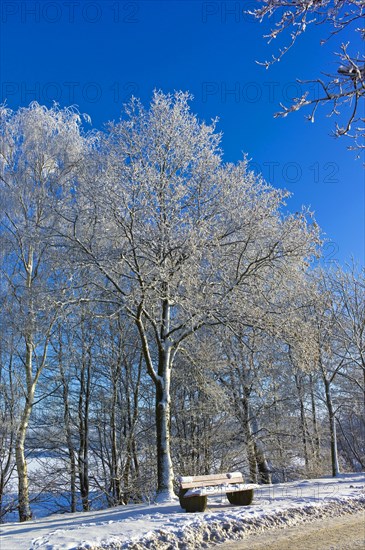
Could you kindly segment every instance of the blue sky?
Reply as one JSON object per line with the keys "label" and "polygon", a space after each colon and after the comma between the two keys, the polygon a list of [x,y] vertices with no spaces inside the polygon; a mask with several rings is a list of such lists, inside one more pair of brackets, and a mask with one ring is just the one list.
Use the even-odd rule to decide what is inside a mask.
{"label": "blue sky", "polygon": [[228,2],[192,0],[95,1],[81,0],[4,1],[1,6],[1,54],[0,65],[1,99],[14,109],[33,100],[49,105],[56,99],[62,106],[74,104],[91,116],[94,126],[101,127],[105,121],[119,118],[122,104],[133,94],[148,102],[155,87],[166,92],[179,89],[188,90],[193,94],[192,110],[203,120],[219,117],[218,129],[223,132],[223,147],[226,161],[238,161],[245,152],[252,161],[252,166],[275,186],[284,187],[293,193],[287,209],[298,210],[303,203],[313,208],[317,220],[329,240],[324,251],[324,262],[329,263],[335,259],[344,264],[352,255],[364,265],[364,172],[362,160],[355,160],[355,154],[347,149],[347,140],[336,140],[329,135],[335,124],[324,112],[318,112],[315,125],[306,121],[304,112],[295,113],[284,119],[273,119],[280,102],[289,104],[291,98],[305,89],[295,78],[308,79],[319,77],[320,71],[334,72],[336,67],[332,53],[341,41],[346,42],[352,36],[343,34],[320,47],[320,40],[327,34],[323,25],[310,29],[280,63],[267,70],[255,62],[267,60],[279,45],[275,42],[268,46],[262,35],[268,32],[268,23],[260,24],[241,12],[244,7],[254,7],[254,0]]}

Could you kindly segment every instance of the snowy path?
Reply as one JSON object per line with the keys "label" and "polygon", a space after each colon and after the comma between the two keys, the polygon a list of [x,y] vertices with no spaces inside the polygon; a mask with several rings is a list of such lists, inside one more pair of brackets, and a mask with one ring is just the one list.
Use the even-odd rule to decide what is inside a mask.
{"label": "snowy path", "polygon": [[209,508],[205,514],[187,514],[181,510],[178,502],[164,505],[131,505],[96,512],[56,515],[23,524],[11,523],[1,526],[0,550],[35,550],[39,548],[49,550],[119,548],[138,550],[153,549],[163,550],[178,549],[210,548],[215,544],[229,540],[240,539],[254,532],[259,532],[275,526],[294,526],[306,521],[357,512],[365,508],[365,473],[361,474],[345,474],[336,479],[328,478],[302,481],[263,487],[256,491],[253,505],[246,507],[232,507],[226,500],[219,497],[208,499]]}

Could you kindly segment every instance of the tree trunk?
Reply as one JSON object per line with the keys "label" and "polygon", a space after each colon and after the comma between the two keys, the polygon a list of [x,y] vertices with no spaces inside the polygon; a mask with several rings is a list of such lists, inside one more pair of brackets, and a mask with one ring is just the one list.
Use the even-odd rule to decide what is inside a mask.
{"label": "tree trunk", "polygon": [[[174,477],[171,456],[170,441],[170,425],[171,409],[170,404],[171,398],[170,391],[172,360],[172,345],[168,337],[170,326],[170,304],[168,299],[162,300],[162,318],[161,331],[159,335],[156,334],[156,342],[159,352],[157,374],[154,368],[146,333],[142,319],[142,303],[140,306],[136,321],[137,326],[141,339],[142,349],[148,372],[154,382],[155,388],[155,409],[156,431],[157,475],[157,480],[158,484],[157,488],[156,501],[161,502],[175,499],[173,487],[173,479]],[[167,286],[163,286],[164,293],[167,294]]]}
{"label": "tree trunk", "polygon": [[[167,335],[170,329],[170,322],[171,306],[168,299],[162,300],[162,321],[160,339],[158,369],[158,376],[156,380],[156,401],[155,405],[156,417],[157,466],[158,480],[157,497],[157,501],[171,500],[175,497],[173,486],[173,480],[174,476],[171,456],[170,441],[171,405],[171,389],[172,347]],[[168,296],[168,285],[164,284],[162,290]]]}
{"label": "tree trunk", "polygon": [[80,388],[78,409],[79,423],[79,434],[80,440],[78,454],[78,465],[80,489],[83,511],[89,511],[90,507],[89,496],[89,465],[88,461],[89,457],[89,411],[90,401],[91,379],[91,363],[90,350],[84,348],[86,343],[84,322],[82,320],[82,361],[80,377]]}
{"label": "tree trunk", "polygon": [[[271,484],[272,480],[271,476],[271,472],[265,454],[264,450],[260,441],[254,436],[254,448],[255,452],[259,478],[258,481],[265,484]],[[258,433],[258,423],[257,418],[253,417],[252,420],[252,427],[253,433]]]}
{"label": "tree trunk", "polygon": [[18,501],[19,521],[24,522],[30,520],[32,516],[29,499],[29,488],[27,470],[27,464],[25,456],[25,441],[34,398],[35,385],[32,380],[32,360],[33,346],[29,336],[26,340],[26,358],[25,363],[27,383],[27,394],[16,439],[15,450],[18,480]]}
{"label": "tree trunk", "polygon": [[66,401],[64,411],[64,416],[67,446],[70,464],[70,497],[71,495],[70,511],[73,513],[77,511],[76,483],[76,460],[75,451],[72,440],[72,436],[70,419],[68,405]]}
{"label": "tree trunk", "polygon": [[252,483],[257,483],[258,477],[258,472],[256,456],[254,438],[252,431],[250,420],[249,395],[249,389],[246,387],[244,390],[244,394],[241,400],[243,413],[242,415],[243,427],[246,439],[246,451],[249,465],[250,477]]}
{"label": "tree trunk", "polygon": [[28,252],[28,257],[24,265],[26,273],[26,317],[27,325],[24,335],[26,348],[24,365],[26,381],[26,389],[25,402],[20,422],[17,433],[15,445],[15,452],[18,480],[18,498],[19,520],[22,522],[29,520],[32,516],[30,508],[29,495],[29,487],[27,471],[27,464],[25,456],[25,443],[28,427],[33,405],[36,386],[40,375],[45,365],[47,355],[48,341],[53,321],[49,327],[43,347],[43,351],[40,357],[40,362],[33,371],[33,353],[35,346],[33,337],[35,321],[35,315],[32,291],[33,279],[33,271],[34,251],[30,245]]}
{"label": "tree trunk", "polygon": [[271,474],[261,442],[256,438],[255,434],[258,433],[258,422],[256,417],[251,413],[249,400],[250,398],[250,388],[247,382],[247,370],[243,367],[241,371],[241,375],[243,383],[243,398],[242,396],[241,401],[243,412],[242,416],[247,445],[247,454],[249,463],[250,475],[252,482],[256,482],[259,481],[266,484],[271,484]]}
{"label": "tree trunk", "polygon": [[305,410],[303,396],[303,378],[299,374],[295,374],[295,379],[298,396],[300,407],[300,424],[302,435],[303,451],[304,455],[305,465],[306,474],[308,475],[309,469],[309,464],[308,441],[308,430],[307,423],[305,415]]}
{"label": "tree trunk", "polygon": [[[63,401],[64,411],[64,427],[65,431],[67,448],[70,462],[70,498],[71,496],[70,511],[73,513],[77,511],[76,482],[76,461],[75,450],[72,439],[71,419],[70,415],[68,395],[69,391],[68,384],[66,380],[61,357],[60,360],[59,367],[62,384]],[[59,346],[62,346],[61,342]]]}
{"label": "tree trunk", "polygon": [[[16,417],[15,406],[17,399],[14,388],[13,381],[13,347],[11,347],[11,352],[8,371],[8,384],[3,383],[2,369],[3,367],[2,356],[0,360],[0,373],[1,397],[4,398],[4,409],[1,410],[1,416],[4,421],[4,425],[2,431],[0,441],[1,446],[0,451],[2,461],[0,461],[0,523],[2,523],[2,517],[6,514],[7,506],[3,507],[4,494],[6,485],[11,479],[13,467],[12,460],[14,455],[16,435],[15,425],[14,427]],[[0,349],[0,356],[2,355]]]}
{"label": "tree trunk", "polygon": [[120,382],[120,368],[119,357],[117,363],[118,364],[112,366],[111,378],[113,387],[112,388],[112,398],[110,418],[111,438],[111,489],[114,505],[124,504],[122,497],[121,484],[121,476],[119,464],[119,459],[118,440],[117,433],[118,433],[116,417],[117,417],[116,413],[118,398],[118,385]]}
{"label": "tree trunk", "polygon": [[22,522],[30,520],[32,516],[30,508],[29,495],[29,488],[27,470],[27,465],[25,455],[25,442],[28,426],[33,404],[37,375],[33,380],[33,350],[34,346],[32,334],[33,316],[33,306],[31,292],[32,287],[33,265],[33,249],[30,247],[27,261],[25,265],[26,275],[26,284],[28,304],[27,311],[27,330],[25,336],[25,345],[26,345],[24,366],[26,378],[26,391],[25,402],[16,439],[15,447],[15,451],[18,479],[18,500],[19,520]]}
{"label": "tree trunk", "polygon": [[311,401],[312,415],[312,419],[314,435],[314,452],[315,460],[318,461],[320,456],[320,440],[318,426],[315,399],[313,384],[313,378],[310,374],[310,383]]}
{"label": "tree trunk", "polygon": [[29,520],[33,517],[30,509],[29,494],[29,488],[27,470],[27,463],[25,457],[24,447],[27,427],[30,415],[31,407],[26,406],[22,415],[21,426],[19,429],[18,436],[16,442],[16,453],[15,451],[18,479],[18,499],[19,521],[24,522]]}
{"label": "tree trunk", "polygon": [[271,484],[272,480],[271,476],[271,472],[261,444],[255,439],[255,446],[254,444],[257,465],[259,474],[259,482],[266,484]]}
{"label": "tree trunk", "polygon": [[158,370],[163,373],[161,379],[158,380],[156,386],[156,399],[155,403],[156,423],[157,468],[158,481],[157,496],[157,502],[174,498],[173,481],[173,471],[170,446],[170,379],[169,350],[162,358],[163,366]]}
{"label": "tree trunk", "polygon": [[332,476],[335,477],[339,475],[339,468],[338,455],[337,444],[336,425],[336,421],[335,414],[333,408],[332,398],[329,380],[324,376],[323,377],[325,387],[326,401],[329,419],[330,436],[331,454],[331,458]]}
{"label": "tree trunk", "polygon": [[140,500],[141,496],[133,484],[134,481],[138,475],[139,466],[136,448],[135,430],[138,417],[139,388],[143,358],[141,354],[138,363],[137,379],[133,387],[132,371],[133,365],[129,364],[125,364],[125,371],[124,375],[125,379],[126,401],[126,422],[128,430],[125,435],[126,439],[125,445],[126,449],[126,459],[123,474],[123,500],[126,505],[131,498]]}

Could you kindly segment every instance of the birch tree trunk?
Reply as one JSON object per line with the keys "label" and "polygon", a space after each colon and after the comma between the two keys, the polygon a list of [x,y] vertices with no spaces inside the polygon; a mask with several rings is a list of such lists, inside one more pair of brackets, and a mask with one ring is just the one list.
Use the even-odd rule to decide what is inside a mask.
{"label": "birch tree trunk", "polygon": [[27,320],[28,328],[25,337],[25,358],[24,365],[26,382],[25,389],[25,401],[18,429],[15,446],[15,451],[18,481],[18,500],[19,522],[29,521],[32,517],[29,498],[29,487],[27,469],[27,464],[25,456],[25,442],[29,421],[31,415],[37,378],[37,374],[33,380],[33,353],[34,345],[32,332],[33,316],[31,295],[33,274],[33,251],[31,247],[28,253],[27,261],[24,259],[26,274],[26,286],[28,302]]}
{"label": "birch tree trunk", "polygon": [[32,365],[33,343],[28,335],[26,342],[26,356],[25,360],[26,380],[26,388],[27,392],[24,406],[17,434],[15,446],[15,451],[18,480],[18,500],[19,522],[29,521],[32,517],[29,498],[29,487],[27,469],[27,462],[25,456],[25,442],[29,421],[31,414],[34,399],[35,385],[32,378]]}

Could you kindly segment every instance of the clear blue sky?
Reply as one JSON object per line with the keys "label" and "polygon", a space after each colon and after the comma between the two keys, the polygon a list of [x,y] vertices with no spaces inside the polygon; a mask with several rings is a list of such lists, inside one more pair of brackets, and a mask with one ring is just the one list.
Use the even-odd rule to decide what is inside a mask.
{"label": "clear blue sky", "polygon": [[[155,87],[166,92],[179,89],[188,90],[194,95],[192,110],[205,120],[218,116],[220,120],[218,127],[223,133],[223,146],[226,160],[237,161],[245,153],[252,159],[253,167],[275,186],[284,187],[295,194],[288,204],[289,210],[298,210],[304,203],[315,211],[316,218],[330,242],[325,249],[325,261],[336,259],[344,264],[352,255],[364,265],[364,171],[361,160],[355,160],[355,154],[347,150],[347,140],[334,140],[330,135],[334,122],[319,111],[315,125],[306,121],[302,111],[283,119],[273,119],[280,102],[287,103],[302,90],[295,78],[310,79],[319,76],[320,71],[335,72],[332,51],[339,42],[338,38],[321,47],[319,42],[326,30],[320,26],[308,31],[280,63],[266,70],[254,61],[269,59],[277,44],[268,45],[262,35],[268,31],[267,23],[261,25],[242,13],[242,7],[254,7],[254,0],[230,2],[190,0],[93,1],[81,0],[4,1],[1,6],[1,99],[14,109],[33,100],[50,105],[53,99],[64,105],[76,104],[82,112],[90,114],[94,126],[101,127],[107,120],[119,118],[122,103],[133,94],[148,102]],[[341,36],[343,42],[351,36]]]}

